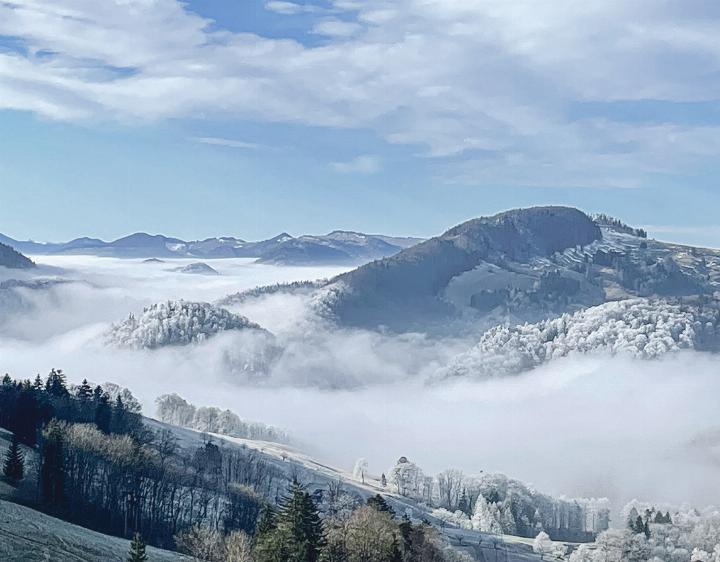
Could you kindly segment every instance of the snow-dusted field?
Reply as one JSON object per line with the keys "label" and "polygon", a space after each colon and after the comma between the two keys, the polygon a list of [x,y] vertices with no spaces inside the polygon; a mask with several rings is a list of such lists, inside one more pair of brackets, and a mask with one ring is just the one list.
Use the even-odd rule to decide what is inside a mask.
{"label": "snow-dusted field", "polygon": [[[127,559],[130,541],[98,533],[49,516],[26,507],[0,500],[0,559],[7,562],[101,562],[123,562]],[[147,547],[148,562],[189,561],[193,559],[173,552]]]}

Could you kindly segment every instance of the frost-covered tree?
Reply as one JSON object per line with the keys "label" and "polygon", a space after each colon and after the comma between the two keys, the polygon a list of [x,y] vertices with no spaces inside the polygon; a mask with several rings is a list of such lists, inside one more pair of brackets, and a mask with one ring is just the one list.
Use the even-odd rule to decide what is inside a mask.
{"label": "frost-covered tree", "polygon": [[157,414],[160,420],[164,422],[183,427],[192,427],[193,422],[195,415],[196,408],[178,395],[175,393],[161,396],[156,399],[157,410]]}
{"label": "frost-covered tree", "polygon": [[121,347],[153,349],[170,345],[184,345],[201,342],[214,335],[227,330],[253,330],[266,333],[261,327],[244,317],[207,303],[188,302],[182,300],[159,303],[146,308],[140,316],[131,315],[124,321],[113,325],[107,336],[108,342]]}
{"label": "frost-covered tree", "polygon": [[141,404],[129,389],[120,386],[111,382],[107,382],[101,385],[104,392],[107,393],[112,403],[118,402],[117,401],[118,396],[121,400],[126,410],[135,414],[140,414],[142,410]]}
{"label": "frost-covered tree", "polygon": [[443,508],[432,509],[432,516],[444,522],[444,524],[460,528],[469,530],[473,529],[473,524],[471,520],[466,514],[459,510],[451,512]]}
{"label": "frost-covered tree", "polygon": [[388,470],[388,483],[392,489],[401,495],[418,499],[422,497],[424,480],[424,475],[421,469],[414,463],[403,456],[399,458],[396,464]]}
{"label": "frost-covered tree", "polygon": [[476,502],[472,520],[472,527],[476,530],[486,533],[499,534],[503,533],[502,525],[499,519],[499,515],[496,503],[489,504],[481,494]]}
{"label": "frost-covered tree", "polygon": [[229,410],[223,410],[213,407],[201,407],[197,408],[175,393],[158,397],[156,401],[158,418],[164,422],[209,433],[217,433],[234,437],[283,443],[288,443],[291,437],[283,430],[257,422],[245,421]]}
{"label": "frost-covered tree", "polygon": [[541,555],[541,559],[544,559],[544,555],[552,555],[555,551],[555,546],[548,535],[544,532],[540,532],[535,538],[533,542],[533,551],[536,553]]}
{"label": "frost-covered tree", "polygon": [[455,511],[458,507],[461,493],[463,490],[464,476],[461,471],[453,469],[448,469],[436,475],[436,481],[438,505],[445,508],[450,511]]}
{"label": "frost-covered tree", "polygon": [[368,472],[368,461],[364,458],[359,458],[356,462],[353,471],[353,476],[356,480],[361,481],[364,485],[366,476]]}
{"label": "frost-covered tree", "polygon": [[450,365],[439,372],[439,376],[469,376],[486,377],[513,374],[536,367],[548,361],[574,353],[598,353],[621,354],[644,359],[655,358],[684,349],[714,349],[720,342],[720,310],[715,306],[697,306],[654,299],[629,299],[624,301],[610,302],[571,314],[533,324],[510,326],[497,326],[487,331],[473,348],[455,358]]}

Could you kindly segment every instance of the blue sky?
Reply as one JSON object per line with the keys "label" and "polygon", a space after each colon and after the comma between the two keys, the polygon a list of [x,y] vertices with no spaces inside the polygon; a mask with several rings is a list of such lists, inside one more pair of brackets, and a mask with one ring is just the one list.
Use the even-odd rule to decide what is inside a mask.
{"label": "blue sky", "polygon": [[0,232],[19,238],[58,240],[84,235],[112,238],[143,229],[191,239],[222,234],[257,240],[286,230],[292,234],[327,232],[335,228],[429,236],[463,220],[517,206],[561,203],[609,213],[648,228],[659,238],[720,247],[720,190],[720,78],[719,9],[714,2],[695,0],[565,2],[561,0],[364,0],[329,0],[325,2],[127,0],[123,2],[11,0],[0,6]]}

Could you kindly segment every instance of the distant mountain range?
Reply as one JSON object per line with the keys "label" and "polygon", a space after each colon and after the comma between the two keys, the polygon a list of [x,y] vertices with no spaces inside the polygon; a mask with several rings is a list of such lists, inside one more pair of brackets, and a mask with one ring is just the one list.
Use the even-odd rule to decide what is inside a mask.
{"label": "distant mountain range", "polygon": [[137,233],[109,242],[94,238],[83,237],[64,243],[41,243],[30,241],[19,241],[0,234],[0,242],[22,253],[34,255],[52,255],[81,254],[125,258],[151,258],[194,257],[206,259],[239,257],[254,258],[265,263],[296,265],[327,263],[360,263],[392,255],[421,241],[421,239],[372,235],[347,231],[335,231],[326,235],[293,237],[286,232],[267,240],[252,242],[232,237],[219,237],[193,241],[186,241],[166,236]]}
{"label": "distant mountain range", "polygon": [[445,327],[452,318],[469,314],[480,319],[488,319],[490,325],[500,322],[532,322],[612,301],[636,297],[667,297],[710,296],[720,289],[720,252],[661,242],[647,238],[645,232],[603,215],[591,217],[576,209],[565,207],[536,207],[505,212],[494,216],[477,218],[452,228],[443,234],[383,259],[367,264],[333,279],[322,289],[321,308],[342,323],[372,327],[383,326],[400,330],[429,328],[433,323]]}

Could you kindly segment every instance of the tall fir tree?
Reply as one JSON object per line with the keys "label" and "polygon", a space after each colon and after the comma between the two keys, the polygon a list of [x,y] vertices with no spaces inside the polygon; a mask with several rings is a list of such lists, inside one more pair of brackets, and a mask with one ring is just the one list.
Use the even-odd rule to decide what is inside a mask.
{"label": "tall fir tree", "polygon": [[82,383],[77,387],[76,392],[76,396],[80,399],[84,401],[89,400],[93,397],[93,390],[86,379],[83,379]]}
{"label": "tall fir tree", "polygon": [[33,385],[33,389],[36,391],[42,391],[44,388],[44,384],[39,374],[37,374],[34,380]]}
{"label": "tall fir tree", "polygon": [[265,504],[261,509],[258,519],[258,522],[256,528],[256,535],[257,537],[268,534],[275,530],[277,526],[277,517],[275,511],[269,504]]}
{"label": "tall fir tree", "polygon": [[141,533],[135,533],[131,544],[128,559],[127,557],[127,562],[145,562],[149,559],[146,554],[146,546],[140,534]]}
{"label": "tall fir tree", "polygon": [[464,487],[458,503],[458,510],[470,516],[469,502],[468,501],[466,490]]}
{"label": "tall fir tree", "polygon": [[376,494],[376,495],[369,497],[366,502],[369,507],[371,507],[380,512],[385,512],[390,514],[394,516],[394,511],[387,502],[380,494]]}
{"label": "tall fir tree", "polygon": [[282,501],[275,528],[271,528],[269,515],[265,516],[267,521],[263,523],[263,533],[259,534],[257,541],[256,554],[258,562],[318,562],[321,551],[326,542],[322,522],[315,502],[299,482],[293,481],[289,488],[287,497]]}
{"label": "tall fir tree", "polygon": [[63,424],[53,419],[44,430],[40,450],[40,488],[42,500],[47,504],[57,506],[63,502],[64,496],[65,469],[64,462],[64,447],[65,433]]}
{"label": "tall fir tree", "polygon": [[46,382],[46,392],[55,397],[67,396],[68,394],[65,375],[61,369],[51,369]]}
{"label": "tall fir tree", "polygon": [[22,479],[24,475],[24,455],[20,448],[18,439],[16,435],[13,435],[12,442],[5,456],[3,467],[3,473],[5,477],[12,482],[16,483]]}
{"label": "tall fir tree", "polygon": [[107,393],[103,392],[97,400],[95,407],[94,419],[95,423],[99,430],[106,434],[110,433],[112,418],[112,407],[110,403],[110,399]]}

